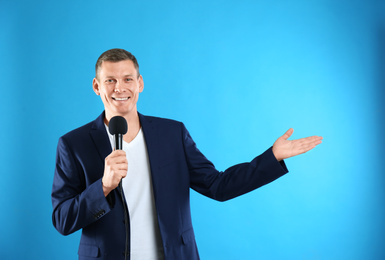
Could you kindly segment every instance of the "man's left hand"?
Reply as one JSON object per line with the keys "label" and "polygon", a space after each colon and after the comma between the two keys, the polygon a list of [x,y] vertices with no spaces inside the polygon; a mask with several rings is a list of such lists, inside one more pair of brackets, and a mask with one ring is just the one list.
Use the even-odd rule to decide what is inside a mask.
{"label": "man's left hand", "polygon": [[322,142],[323,137],[319,136],[313,136],[305,138],[294,140],[287,140],[293,133],[293,128],[290,128],[285,134],[277,139],[273,145],[273,153],[278,161],[292,157],[301,154],[305,153],[312,149]]}

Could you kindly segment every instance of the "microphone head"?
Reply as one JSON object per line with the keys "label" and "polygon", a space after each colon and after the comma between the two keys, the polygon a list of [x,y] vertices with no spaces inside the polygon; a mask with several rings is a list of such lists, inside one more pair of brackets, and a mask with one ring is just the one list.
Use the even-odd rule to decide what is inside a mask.
{"label": "microphone head", "polygon": [[124,135],[125,134],[127,133],[127,123],[125,118],[121,116],[115,116],[110,119],[109,126],[109,131],[111,135],[120,134]]}

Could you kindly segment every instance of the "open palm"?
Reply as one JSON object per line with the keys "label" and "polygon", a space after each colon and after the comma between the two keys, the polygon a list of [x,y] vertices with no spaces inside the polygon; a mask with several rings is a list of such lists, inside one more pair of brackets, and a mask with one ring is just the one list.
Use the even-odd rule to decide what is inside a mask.
{"label": "open palm", "polygon": [[286,133],[277,139],[273,145],[273,152],[277,160],[280,161],[297,155],[302,154],[312,149],[322,142],[323,137],[319,136],[314,136],[293,140],[287,140],[293,133],[294,131],[291,127]]}

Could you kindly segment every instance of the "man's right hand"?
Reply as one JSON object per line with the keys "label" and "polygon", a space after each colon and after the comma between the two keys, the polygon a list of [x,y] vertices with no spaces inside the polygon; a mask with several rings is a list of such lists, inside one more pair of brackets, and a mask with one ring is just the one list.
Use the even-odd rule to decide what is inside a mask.
{"label": "man's right hand", "polygon": [[122,150],[115,150],[109,155],[105,158],[105,165],[104,174],[102,179],[103,191],[106,197],[110,192],[118,186],[122,178],[126,177],[127,174],[128,164],[126,157],[126,153]]}

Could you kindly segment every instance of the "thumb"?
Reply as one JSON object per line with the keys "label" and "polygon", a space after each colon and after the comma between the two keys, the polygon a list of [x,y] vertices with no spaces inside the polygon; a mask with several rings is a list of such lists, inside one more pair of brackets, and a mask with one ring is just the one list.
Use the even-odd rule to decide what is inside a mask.
{"label": "thumb", "polygon": [[290,129],[286,131],[286,133],[281,137],[285,140],[286,140],[293,134],[294,130],[295,129],[291,128]]}

